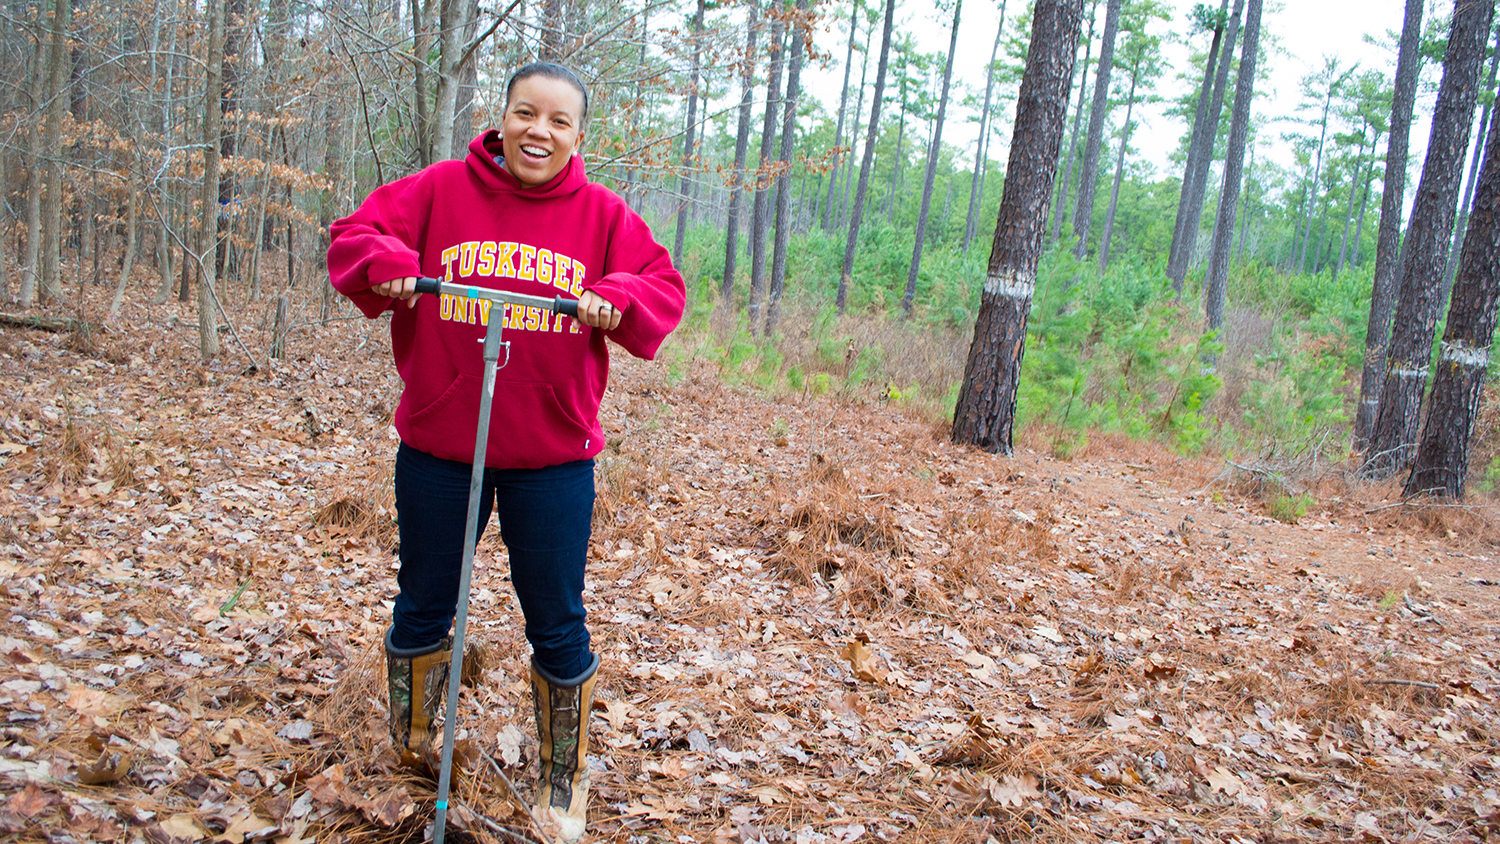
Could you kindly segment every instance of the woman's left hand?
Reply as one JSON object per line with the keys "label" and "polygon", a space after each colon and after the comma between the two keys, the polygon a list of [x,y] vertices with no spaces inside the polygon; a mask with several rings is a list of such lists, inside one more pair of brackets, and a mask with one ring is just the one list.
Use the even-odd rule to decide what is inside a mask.
{"label": "woman's left hand", "polygon": [[608,331],[618,327],[623,313],[607,300],[590,290],[585,290],[580,297],[578,307],[578,320],[586,325]]}

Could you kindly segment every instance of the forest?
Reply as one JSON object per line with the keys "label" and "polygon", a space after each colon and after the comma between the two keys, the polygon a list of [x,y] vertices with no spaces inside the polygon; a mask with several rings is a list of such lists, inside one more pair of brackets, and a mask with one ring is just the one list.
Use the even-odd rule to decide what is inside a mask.
{"label": "forest", "polygon": [[[253,364],[280,351],[299,327],[341,313],[322,278],[328,227],[374,188],[443,158],[462,157],[470,138],[495,118],[507,69],[533,58],[564,61],[587,79],[594,97],[585,155],[590,176],[622,193],[652,224],[691,284],[694,324],[714,323],[725,372],[779,390],[878,390],[976,439],[963,422],[964,342],[984,324],[980,289],[991,274],[1008,159],[1020,156],[1051,186],[1034,276],[1014,342],[995,448],[1008,451],[1013,421],[1051,430],[1058,450],[1073,450],[1094,431],[1171,441],[1175,448],[1317,463],[1360,452],[1367,478],[1410,472],[1406,492],[1458,498],[1465,488],[1493,489],[1500,466],[1485,444],[1471,445],[1492,330],[1486,281],[1460,273],[1496,88],[1494,29],[1415,3],[1365,36],[1375,62],[1323,55],[1300,80],[1294,100],[1266,101],[1263,55],[1280,60],[1274,40],[1258,43],[1260,6],[1239,0],[1179,9],[1162,2],[1092,0],[1082,9],[1067,79],[1048,92],[1063,119],[1055,153],[1027,147],[1050,139],[1015,132],[1028,57],[1037,45],[1031,8],[954,3],[928,22],[951,34],[947,52],[923,53],[911,31],[921,12],[890,4],[595,5],[555,2],[481,9],[478,3],[350,6],[15,5],[7,15],[3,287],[14,304],[92,321],[70,288],[112,287],[104,319],[117,319],[136,275],[153,302],[196,301],[202,356],[222,354],[218,325],[236,312],[258,321],[261,337],[232,351]],[[1181,125],[1180,142],[1160,168],[1133,141],[1148,106]],[[963,26],[995,30],[989,61],[955,55]],[[843,82],[823,100],[802,89],[816,71]],[[1421,162],[1409,150],[1429,130],[1433,137]]]}
{"label": "forest", "polygon": [[[687,282],[687,314],[654,363],[616,359],[606,400],[587,594],[610,675],[596,700],[594,836],[620,842],[1489,840],[1500,828],[1494,636],[1500,438],[1490,355],[1500,297],[1500,25],[1493,0],[1405,0],[1345,14],[1364,37],[1346,53],[1289,54],[1303,10],[1259,0],[837,0],[552,0],[296,3],[289,0],[11,0],[0,14],[0,365],[6,398],[0,405],[0,830],[23,841],[422,841],[432,835],[435,772],[404,767],[388,750],[380,646],[394,588],[393,412],[400,393],[386,319],[367,320],[328,284],[329,228],[378,187],[454,157],[503,114],[507,74],[534,59],[570,66],[590,89],[583,166],[645,219]],[[468,654],[452,826],[460,840],[541,841],[521,794],[537,761],[517,603],[503,567],[480,565],[470,595],[480,619]],[[476,560],[504,561],[505,545],[487,533]]]}

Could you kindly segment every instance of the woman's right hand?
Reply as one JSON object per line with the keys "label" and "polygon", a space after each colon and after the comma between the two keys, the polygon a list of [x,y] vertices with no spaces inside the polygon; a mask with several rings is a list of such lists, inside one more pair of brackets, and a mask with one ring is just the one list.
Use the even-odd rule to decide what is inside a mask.
{"label": "woman's right hand", "polygon": [[370,289],[377,294],[406,301],[409,308],[414,307],[418,299],[422,294],[415,291],[416,281],[416,277],[406,277],[373,285]]}

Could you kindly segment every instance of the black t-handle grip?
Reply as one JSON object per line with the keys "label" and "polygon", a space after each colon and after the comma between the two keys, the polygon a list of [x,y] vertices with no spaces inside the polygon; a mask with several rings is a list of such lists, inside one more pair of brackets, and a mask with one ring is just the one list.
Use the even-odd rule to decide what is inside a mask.
{"label": "black t-handle grip", "polygon": [[[544,302],[551,312],[564,314],[571,317],[577,318],[578,300],[559,297],[553,297],[550,301],[544,297],[521,295],[517,298],[538,303]],[[415,283],[415,291],[419,293],[440,294],[444,285],[439,279],[426,277],[418,277]],[[457,291],[466,291],[470,289],[466,285],[448,284],[450,290]],[[512,301],[501,297],[495,297],[500,301]],[[459,292],[458,295],[467,295],[463,292]]]}

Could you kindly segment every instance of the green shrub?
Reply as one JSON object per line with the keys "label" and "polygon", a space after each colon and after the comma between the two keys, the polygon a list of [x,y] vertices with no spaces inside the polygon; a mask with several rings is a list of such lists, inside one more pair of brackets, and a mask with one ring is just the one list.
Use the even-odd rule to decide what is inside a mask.
{"label": "green shrub", "polygon": [[1277,520],[1289,524],[1294,524],[1306,515],[1316,500],[1313,496],[1307,493],[1297,495],[1285,494],[1279,494],[1272,497],[1267,503],[1268,513]]}

